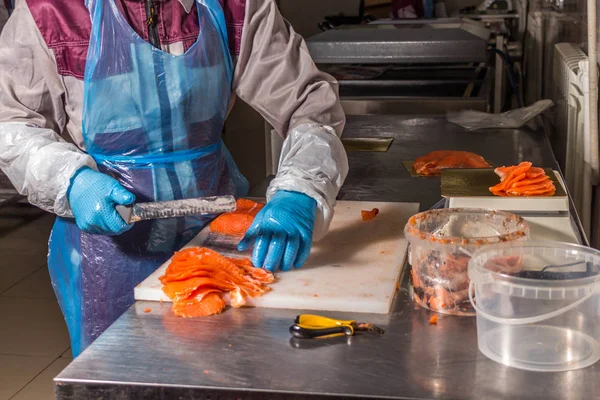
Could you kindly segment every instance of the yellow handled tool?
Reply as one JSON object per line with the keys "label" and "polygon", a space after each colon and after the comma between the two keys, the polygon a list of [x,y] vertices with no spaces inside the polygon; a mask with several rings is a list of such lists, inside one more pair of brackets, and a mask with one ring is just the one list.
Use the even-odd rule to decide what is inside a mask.
{"label": "yellow handled tool", "polygon": [[354,320],[341,320],[315,315],[304,314],[296,317],[295,324],[290,327],[290,333],[295,337],[301,339],[321,338],[343,336],[353,336],[356,331],[365,331],[383,334],[384,330],[368,323],[359,323]]}

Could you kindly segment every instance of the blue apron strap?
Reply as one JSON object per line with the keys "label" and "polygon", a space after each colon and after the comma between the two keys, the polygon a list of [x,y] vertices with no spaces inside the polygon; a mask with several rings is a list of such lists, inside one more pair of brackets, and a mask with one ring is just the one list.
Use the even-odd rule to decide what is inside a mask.
{"label": "blue apron strap", "polygon": [[[95,55],[100,49],[96,48],[100,42],[99,40],[101,33],[101,23],[93,23],[93,21],[100,21],[103,17],[103,13],[102,0],[99,1],[95,0],[86,0],[85,4],[89,11],[91,20],[90,44],[88,48],[88,54],[86,58],[86,64],[88,59],[96,59]],[[84,73],[83,109],[85,109],[88,105],[90,94],[85,88],[90,81],[93,73],[93,68],[87,68],[86,66]],[[84,138],[88,133],[85,124],[82,124],[82,134]],[[91,43],[96,43],[95,47],[91,46]]]}
{"label": "blue apron strap", "polygon": [[[231,72],[231,80],[233,80],[233,61],[230,54],[228,35],[224,11],[223,7],[219,0],[196,0],[198,6],[203,6],[208,9],[213,23],[218,27],[222,38],[223,50],[228,64],[228,68]],[[200,11],[198,14],[200,24],[201,22]]]}
{"label": "blue apron strap", "polygon": [[[213,22],[218,26],[225,43],[228,43],[228,37],[224,12],[223,7],[219,0],[197,0],[197,5],[202,5],[206,7],[210,12],[213,18]],[[200,19],[201,13],[198,13]]]}

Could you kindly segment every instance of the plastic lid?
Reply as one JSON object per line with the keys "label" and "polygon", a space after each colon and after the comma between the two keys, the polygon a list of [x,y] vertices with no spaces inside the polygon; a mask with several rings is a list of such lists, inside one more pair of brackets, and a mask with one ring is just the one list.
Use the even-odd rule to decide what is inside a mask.
{"label": "plastic lid", "polygon": [[491,284],[491,289],[495,292],[509,295],[515,297],[541,299],[577,299],[600,290],[600,251],[585,247],[571,244],[555,242],[533,242],[516,242],[497,244],[485,247],[475,252],[469,262],[468,274],[471,281],[476,285]]}

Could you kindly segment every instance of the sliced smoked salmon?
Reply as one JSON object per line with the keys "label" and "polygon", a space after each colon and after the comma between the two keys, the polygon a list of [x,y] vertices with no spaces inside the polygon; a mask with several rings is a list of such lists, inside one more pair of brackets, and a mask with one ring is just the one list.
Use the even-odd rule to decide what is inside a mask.
{"label": "sliced smoked salmon", "polygon": [[251,225],[256,215],[265,205],[246,199],[237,199],[237,207],[235,211],[228,213],[224,213],[211,222],[210,227],[211,232],[234,236],[243,236]]}
{"label": "sliced smoked salmon", "polygon": [[253,267],[251,261],[247,259],[229,259],[215,251],[207,248],[194,247],[181,250],[174,255],[164,275],[159,278],[163,286],[163,292],[173,300],[173,311],[176,315],[184,317],[195,317],[212,315],[222,312],[225,307],[227,298],[232,307],[241,307],[245,305],[247,297],[260,297],[269,290],[268,284],[274,281],[274,275],[266,270]]}
{"label": "sliced smoked salmon", "polygon": [[379,213],[379,209],[375,208],[370,211],[366,210],[361,210],[361,217],[363,221],[369,221],[374,219]]}
{"label": "sliced smoked salmon", "polygon": [[243,269],[255,279],[264,284],[268,284],[273,282],[275,278],[273,274],[265,269],[259,268],[254,267],[250,259],[237,259],[229,258],[228,260],[232,262],[237,266]]}
{"label": "sliced smoked salmon", "polygon": [[462,151],[439,150],[441,151],[435,151],[416,159],[413,165],[413,169],[417,174],[427,176],[433,176],[440,175],[442,169],[455,168],[473,168],[477,169],[482,168],[490,168],[491,166],[486,162],[484,158],[474,153]]}
{"label": "sliced smoked salmon", "polygon": [[501,182],[495,186],[488,189],[496,196],[553,196],[556,191],[555,185],[542,168],[533,167],[531,162],[523,162],[516,166],[506,167],[500,167],[495,169],[496,174],[500,177]]}
{"label": "sliced smoked salmon", "polygon": [[208,316],[218,314],[224,310],[226,303],[221,292],[209,292],[199,300],[194,298],[187,300],[174,303],[172,310],[176,316],[189,318]]}

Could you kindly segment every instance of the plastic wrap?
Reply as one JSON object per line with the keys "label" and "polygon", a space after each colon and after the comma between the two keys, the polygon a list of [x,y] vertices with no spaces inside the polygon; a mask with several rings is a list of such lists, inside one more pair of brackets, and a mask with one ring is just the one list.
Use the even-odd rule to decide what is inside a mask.
{"label": "plastic wrap", "polygon": [[69,187],[71,177],[82,167],[96,168],[96,164],[92,157],[80,151],[75,145],[65,142],[53,130],[40,128],[30,124],[22,123],[0,123],[0,167],[21,195],[27,196],[29,202],[47,211],[52,212],[60,216],[72,216],[66,193]]}
{"label": "plastic wrap", "polygon": [[552,100],[541,100],[529,106],[513,110],[500,114],[493,114],[469,110],[447,113],[447,120],[452,123],[462,126],[469,130],[487,129],[496,128],[505,128],[516,129],[521,128],[537,116],[541,114],[553,106]]}
{"label": "plastic wrap", "polygon": [[338,193],[348,173],[348,162],[347,155],[341,141],[332,128],[323,125],[313,124],[302,124],[292,130],[284,141],[277,176],[271,183],[267,191],[267,200],[270,200],[277,191],[284,190],[304,193],[317,201],[318,207],[313,237],[318,240],[325,236],[327,232],[332,219]]}
{"label": "plastic wrap", "polygon": [[[228,47],[224,16],[218,0],[197,0],[200,28],[199,40],[182,55],[174,56],[153,47],[136,34],[121,14],[114,0],[89,0],[92,28],[84,84],[83,131],[86,149],[96,162],[99,171],[116,179],[141,202],[171,200],[214,195],[247,194],[248,183],[239,172],[220,138],[230,99],[233,67]],[[119,236],[94,235],[81,231],[72,219],[58,218],[50,240],[49,268],[55,291],[68,325],[74,355],[79,354],[134,302],[133,288],[200,231],[211,220],[210,215],[139,222],[130,230]]]}

